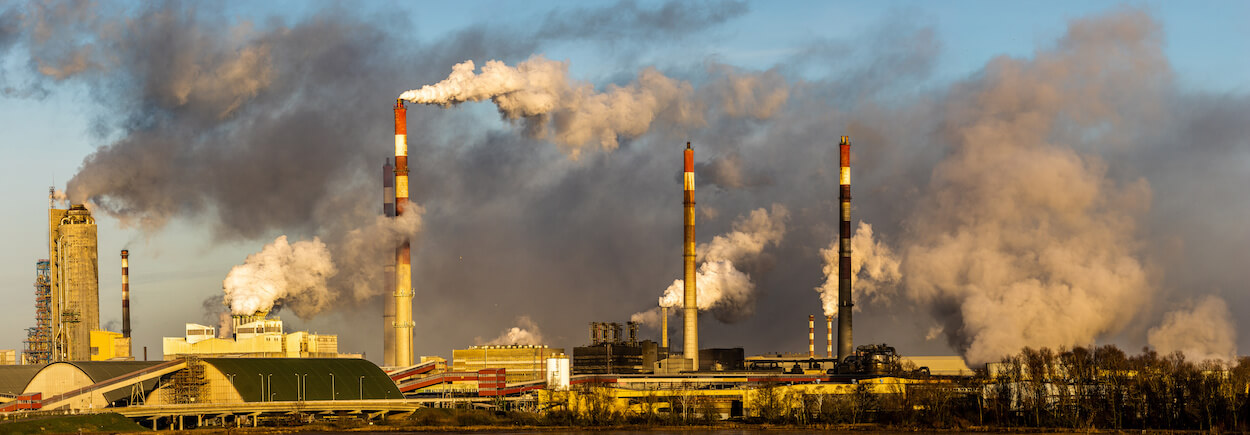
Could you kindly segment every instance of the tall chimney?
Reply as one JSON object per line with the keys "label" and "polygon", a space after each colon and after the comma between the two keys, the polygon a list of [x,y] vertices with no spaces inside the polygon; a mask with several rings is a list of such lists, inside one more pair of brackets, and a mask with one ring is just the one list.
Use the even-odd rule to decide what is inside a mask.
{"label": "tall chimney", "polygon": [[666,352],[669,348],[668,337],[668,310],[666,306],[661,306],[661,346]]}
{"label": "tall chimney", "polygon": [[695,233],[693,150],[689,141],[684,152],[684,322],[684,357],[691,359],[693,368],[697,370],[699,366],[698,357],[698,330],[697,319],[698,315],[695,262],[696,258]]}
{"label": "tall chimney", "polygon": [[827,341],[827,346],[826,353],[827,358],[833,358],[833,337],[832,316],[826,315]]}
{"label": "tall chimney", "polygon": [[850,182],[850,144],[848,136],[842,136],[840,146],[840,213],[841,217],[839,237],[839,267],[838,298],[839,302],[838,309],[839,334],[838,339],[838,361],[844,361],[846,357],[852,354],[852,312],[853,304],[851,298],[852,283],[851,272],[851,238],[850,225],[851,205]]}
{"label": "tall chimney", "polygon": [[[412,276],[410,257],[410,240],[403,240],[397,250],[394,299],[395,309],[395,320],[393,326],[395,338],[394,355],[394,366],[411,366],[413,359],[413,334],[412,305],[413,301]],[[409,201],[408,182],[408,168],[406,122],[406,109],[402,100],[397,100],[394,107],[395,129],[395,208],[396,216],[404,216]]]}
{"label": "tall chimney", "polygon": [[[396,319],[396,301],[394,297],[384,298],[383,329],[383,366],[388,367],[395,366],[396,331],[394,326]],[[392,219],[395,215],[395,201],[396,197],[394,185],[395,177],[395,168],[388,157],[382,167],[383,193],[383,215]],[[394,257],[383,264],[386,288],[394,288],[396,274]]]}
{"label": "tall chimney", "polygon": [[809,315],[809,358],[814,358],[814,315]]}
{"label": "tall chimney", "polygon": [[122,280],[122,334],[124,338],[131,338],[130,307],[129,281],[128,266],[128,250],[124,249],[120,251],[122,272],[121,278]]}

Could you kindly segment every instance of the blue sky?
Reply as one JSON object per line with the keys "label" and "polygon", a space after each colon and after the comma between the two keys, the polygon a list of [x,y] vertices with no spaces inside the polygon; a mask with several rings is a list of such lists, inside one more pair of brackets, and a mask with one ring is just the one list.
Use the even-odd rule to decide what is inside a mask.
{"label": "blue sky", "polygon": [[[679,78],[701,70],[709,60],[751,71],[764,71],[792,58],[814,41],[854,41],[883,22],[902,22],[933,30],[940,50],[931,75],[894,92],[941,94],[948,85],[979,74],[988,61],[1000,55],[1026,59],[1064,35],[1069,20],[1126,7],[1145,8],[1162,28],[1162,49],[1174,72],[1177,88],[1188,93],[1244,99],[1250,86],[1250,2],[1234,1],[1117,3],[1096,1],[1022,2],[972,1],[930,2],[906,1],[872,2],[748,2],[745,13],[666,43],[636,45],[628,40],[607,44],[565,40],[542,44],[539,55],[569,62],[572,77],[601,85],[631,78],[642,67],[652,66]],[[0,227],[8,248],[0,252],[0,288],[7,302],[0,307],[0,349],[21,349],[26,327],[33,326],[33,262],[48,255],[44,240],[48,186],[62,187],[96,148],[118,139],[116,132],[101,136],[97,124],[110,109],[91,88],[99,82],[42,79],[49,92],[45,98],[0,97],[0,187]],[[221,281],[233,266],[283,231],[271,231],[251,239],[215,240],[204,222],[177,219],[154,233],[124,227],[114,218],[98,215],[101,322],[120,320],[119,249],[130,248],[136,324],[136,354],[146,345],[151,358],[159,358],[161,336],[178,336],[183,321],[201,321],[201,301],[220,291]],[[550,12],[581,8],[612,8],[609,2],[370,2],[339,4],[369,17],[399,16],[412,24],[394,29],[399,38],[427,44],[474,27],[536,28]],[[273,16],[293,24],[331,4],[292,2],[244,2],[229,4],[224,11],[225,21],[248,20],[261,24]],[[9,84],[34,80],[25,50],[13,50],[2,61]],[[286,314],[294,326],[341,333],[354,314],[332,313],[307,322]],[[486,131],[515,132],[486,104],[470,108]],[[790,79],[818,80],[839,65],[824,65],[797,70]],[[479,328],[464,327],[463,337],[493,337],[499,331],[498,322]],[[568,337],[564,346],[573,347],[582,331],[546,330],[550,337]],[[371,345],[339,342],[342,350],[376,352]],[[921,345],[928,352],[943,352],[943,344]],[[641,9],[660,8],[659,2],[637,2]],[[422,352],[450,354],[445,348],[420,348]],[[134,5],[130,3],[103,2],[106,7]],[[415,79],[408,86],[415,88],[427,83]],[[1250,347],[1242,336],[1242,353]]]}

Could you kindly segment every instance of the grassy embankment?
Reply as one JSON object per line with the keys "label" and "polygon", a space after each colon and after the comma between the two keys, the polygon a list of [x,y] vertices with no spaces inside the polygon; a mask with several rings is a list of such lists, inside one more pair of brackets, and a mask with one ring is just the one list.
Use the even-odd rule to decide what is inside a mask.
{"label": "grassy embankment", "polygon": [[0,423],[0,434],[46,434],[100,432],[116,433],[145,431],[146,429],[123,416],[115,413],[104,413],[102,414],[95,414],[60,416],[52,416],[27,420]]}

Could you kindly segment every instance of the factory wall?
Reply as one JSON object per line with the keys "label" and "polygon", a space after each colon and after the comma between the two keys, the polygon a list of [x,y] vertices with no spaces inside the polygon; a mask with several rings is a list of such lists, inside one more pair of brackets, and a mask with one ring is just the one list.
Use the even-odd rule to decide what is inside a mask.
{"label": "factory wall", "polygon": [[282,321],[278,319],[263,319],[263,314],[259,321],[253,316],[239,316],[236,320],[235,339],[215,338],[216,328],[192,323],[185,324],[185,337],[163,337],[163,359],[170,360],[185,356],[274,357],[301,358],[359,358],[359,354],[339,354],[336,335],[326,334],[316,334],[300,331],[284,334]]}
{"label": "factory wall", "polygon": [[94,330],[90,332],[91,361],[104,361],[118,359],[134,359],[130,354],[130,338],[124,337],[122,333],[100,330]]}
{"label": "factory wall", "polygon": [[487,345],[453,350],[452,372],[473,372],[490,368],[501,368],[506,369],[506,381],[510,383],[545,379],[548,359],[564,355],[564,348],[549,348],[545,346],[523,345]]}

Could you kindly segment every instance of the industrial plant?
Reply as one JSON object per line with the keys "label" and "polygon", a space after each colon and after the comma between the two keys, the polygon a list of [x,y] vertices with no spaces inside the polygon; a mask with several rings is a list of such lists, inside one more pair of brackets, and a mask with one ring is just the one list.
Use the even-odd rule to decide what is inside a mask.
{"label": "industrial plant", "polygon": [[[315,417],[378,419],[410,413],[421,407],[453,406],[457,403],[498,406],[501,402],[530,409],[587,409],[589,395],[607,394],[611,407],[626,411],[637,407],[642,396],[658,394],[669,413],[684,409],[678,398],[696,394],[721,418],[741,418],[758,412],[752,398],[763,385],[776,385],[804,394],[848,394],[869,380],[874,391],[886,391],[894,385],[936,381],[930,367],[915,368],[927,360],[913,358],[906,363],[887,345],[854,346],[852,333],[850,142],[844,135],[840,143],[840,264],[836,358],[832,315],[825,318],[825,355],[815,353],[815,316],[808,316],[808,352],[748,356],[742,348],[700,348],[696,269],[695,152],[689,141],[683,151],[683,229],[682,348],[670,348],[667,306],[662,306],[658,341],[640,336],[638,322],[590,322],[587,343],[567,351],[541,343],[470,346],[452,350],[450,359],[414,355],[413,289],[411,245],[406,239],[394,246],[394,259],[382,267],[390,287],[383,308],[383,363],[378,367],[358,354],[340,353],[337,335],[286,331],[282,320],[266,311],[234,315],[223,325],[186,324],[181,336],[164,337],[160,361],[137,360],[131,354],[129,250],[121,250],[122,333],[100,330],[96,227],[89,208],[76,204],[62,210],[49,205],[49,259],[36,261],[34,321],[19,365],[0,366],[0,412],[109,409],[154,428],[259,425],[283,418],[298,404],[299,411]],[[406,108],[402,99],[393,106],[395,154],[383,164],[383,215],[401,218],[410,210]],[[941,376],[970,376],[972,371],[960,362]]]}
{"label": "industrial plant", "polygon": [[[850,137],[842,136],[839,145],[839,226],[836,333],[833,314],[823,317],[824,352],[818,352],[817,316],[807,315],[808,348],[803,351],[750,355],[742,347],[706,348],[699,346],[694,146],[688,142],[683,150],[683,263],[681,348],[670,347],[667,305],[659,306],[659,337],[642,337],[638,322],[590,322],[586,344],[567,350],[542,343],[473,345],[451,351],[451,358],[413,355],[414,334],[411,247],[406,240],[393,247],[394,259],[383,267],[389,285],[382,314],[384,359],[379,366],[356,354],[340,353],[337,335],[286,331],[282,320],[266,311],[232,315],[224,325],[186,324],[181,336],[165,337],[160,360],[135,359],[131,353],[129,250],[122,250],[122,333],[100,330],[96,227],[90,211],[81,204],[49,211],[49,259],[36,262],[34,326],[17,365],[0,365],[0,413],[113,411],[153,429],[254,426],[289,423],[293,414],[302,422],[354,420],[377,421],[406,416],[428,407],[467,407],[589,414],[605,412],[621,415],[688,415],[696,412],[709,420],[769,419],[779,411],[805,413],[815,401],[923,397],[929,387],[958,385],[958,396],[942,399],[978,404],[992,389],[970,383],[975,372],[961,358],[906,356],[887,344],[854,343],[851,229]],[[383,164],[383,213],[390,218],[402,217],[409,208],[406,113],[402,99],[394,105],[395,157]],[[1001,365],[994,372],[1011,371]]]}

